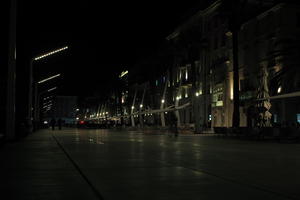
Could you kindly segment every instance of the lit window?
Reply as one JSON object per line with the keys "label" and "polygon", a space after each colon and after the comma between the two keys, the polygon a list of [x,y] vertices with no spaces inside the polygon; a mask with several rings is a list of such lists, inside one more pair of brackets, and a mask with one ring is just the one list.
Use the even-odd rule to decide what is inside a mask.
{"label": "lit window", "polygon": [[157,79],[155,84],[156,84],[157,87],[158,85],[158,81]]}
{"label": "lit window", "polygon": [[300,123],[300,114],[295,115],[297,116],[297,122]]}

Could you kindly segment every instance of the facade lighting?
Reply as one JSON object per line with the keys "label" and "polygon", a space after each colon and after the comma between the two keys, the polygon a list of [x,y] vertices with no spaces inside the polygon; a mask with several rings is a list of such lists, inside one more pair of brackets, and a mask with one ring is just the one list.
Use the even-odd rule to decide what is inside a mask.
{"label": "facade lighting", "polygon": [[40,56],[34,58],[35,61],[42,59],[46,57],[57,53],[65,50],[68,49],[68,46],[61,48],[47,53]]}
{"label": "facade lighting", "polygon": [[282,89],[282,87],[280,85],[277,90],[277,93],[281,93]]}
{"label": "facade lighting", "polygon": [[47,81],[55,78],[60,76],[62,74],[59,74],[52,76],[48,78],[42,80],[38,82],[39,84]]}
{"label": "facade lighting", "polygon": [[58,88],[56,87],[54,87],[49,89],[46,91],[50,92]]}
{"label": "facade lighting", "polygon": [[188,80],[188,70],[186,70],[185,77],[186,80]]}
{"label": "facade lighting", "polygon": [[128,74],[128,71],[123,71],[119,77],[120,78],[121,78],[127,74]]}

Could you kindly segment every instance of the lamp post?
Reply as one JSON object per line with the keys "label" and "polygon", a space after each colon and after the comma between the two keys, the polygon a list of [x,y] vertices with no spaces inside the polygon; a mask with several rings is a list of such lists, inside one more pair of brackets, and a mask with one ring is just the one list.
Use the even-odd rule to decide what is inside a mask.
{"label": "lamp post", "polygon": [[44,54],[42,54],[36,57],[34,57],[30,59],[29,74],[29,82],[28,99],[28,114],[27,118],[29,129],[29,133],[33,132],[32,131],[32,102],[33,78],[33,64],[34,62],[45,58],[52,55],[68,49],[68,46],[64,46],[66,47],[61,48],[48,52]]}

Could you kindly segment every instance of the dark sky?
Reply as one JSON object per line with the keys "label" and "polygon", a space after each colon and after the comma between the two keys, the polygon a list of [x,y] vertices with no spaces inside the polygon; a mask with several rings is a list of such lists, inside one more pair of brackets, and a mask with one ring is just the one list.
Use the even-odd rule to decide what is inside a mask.
{"label": "dark sky", "polygon": [[89,0],[81,1],[47,0],[37,1],[28,0],[24,1],[19,1],[18,22],[18,55],[25,62],[31,57],[47,51],[67,45],[70,47],[68,51],[50,57],[36,64],[37,71],[41,71],[45,73],[39,76],[43,77],[46,74],[62,73],[62,79],[59,83],[60,93],[72,95],[90,95],[97,91],[99,92],[107,90],[112,86],[113,78],[123,69],[131,67],[139,57],[152,52],[159,46],[168,34],[172,32],[187,13],[193,12],[195,8],[207,1],[175,1],[167,0],[155,1],[151,0],[137,1],[95,1]]}

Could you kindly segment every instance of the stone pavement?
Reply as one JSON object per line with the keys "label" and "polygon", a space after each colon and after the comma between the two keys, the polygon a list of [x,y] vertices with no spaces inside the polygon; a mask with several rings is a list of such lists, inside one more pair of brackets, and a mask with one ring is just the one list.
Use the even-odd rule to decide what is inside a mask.
{"label": "stone pavement", "polygon": [[188,137],[180,136],[176,138],[157,134],[145,134],[135,131],[92,130],[76,129],[66,129],[59,131],[44,130],[33,134],[20,143],[7,144],[0,149],[1,169],[1,194],[9,194],[14,199],[103,199],[107,200],[124,199],[133,200],[137,199],[154,200],[170,199],[175,200],[212,199],[229,199],[233,200],[262,199],[266,200],[289,199],[300,199],[299,187],[300,183],[300,144],[284,144],[234,140],[214,137]]}

